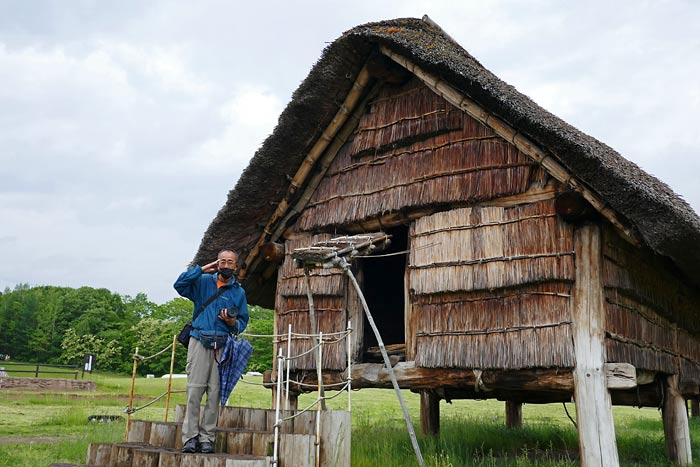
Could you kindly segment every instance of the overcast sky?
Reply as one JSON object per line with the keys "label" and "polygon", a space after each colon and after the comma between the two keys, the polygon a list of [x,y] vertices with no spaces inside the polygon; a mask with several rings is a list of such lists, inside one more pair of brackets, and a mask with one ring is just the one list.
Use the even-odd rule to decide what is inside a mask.
{"label": "overcast sky", "polygon": [[64,1],[0,0],[0,290],[18,284],[105,287],[124,295],[144,292],[158,304],[177,296],[171,284],[191,260],[206,229],[257,148],[271,132],[283,107],[328,44],[349,28],[371,21],[428,14],[487,68],[550,111],[613,148],[665,182],[700,212],[700,33],[700,1],[473,1],[255,1]]}

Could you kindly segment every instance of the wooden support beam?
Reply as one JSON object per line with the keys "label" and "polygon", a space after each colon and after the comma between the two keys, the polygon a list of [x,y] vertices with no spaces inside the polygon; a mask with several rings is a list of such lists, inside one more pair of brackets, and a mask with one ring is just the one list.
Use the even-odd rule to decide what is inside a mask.
{"label": "wooden support beam", "polygon": [[[410,362],[400,362],[393,366],[399,386],[417,392],[424,389],[437,391],[441,399],[482,399],[517,400],[527,403],[569,402],[574,392],[573,373],[568,369],[483,370],[478,385],[474,370],[464,369],[436,369],[415,367],[415,362]],[[660,383],[648,383],[629,389],[611,389],[611,398],[614,405],[641,407],[659,407],[663,400],[664,391]],[[373,363],[352,364],[353,389],[370,388],[391,388],[392,384],[383,364]],[[304,373],[292,372],[291,377],[291,391],[301,393],[312,391],[317,385],[315,373]],[[336,371],[324,371],[323,376],[325,386],[336,385],[345,381],[346,376],[344,372]],[[270,389],[274,386],[274,376],[272,371],[268,370],[263,375],[263,383]]]}
{"label": "wooden support beam", "polygon": [[637,387],[637,376],[635,367],[633,365],[626,363],[604,363],[604,370],[606,378],[606,382],[608,389],[629,389]]}
{"label": "wooden support beam", "polygon": [[579,438],[579,448],[582,467],[618,467],[619,463],[613,419],[611,398],[606,381],[604,337],[605,321],[602,275],[602,245],[600,228],[596,225],[583,225],[575,231],[574,242],[576,255],[575,274],[575,282],[572,294],[573,339],[576,362],[574,373],[574,387]]}
{"label": "wooden support beam", "polygon": [[522,428],[522,403],[518,401],[506,400],[505,403],[505,410],[506,428]]}
{"label": "wooden support beam", "polygon": [[434,391],[428,390],[420,390],[420,421],[421,431],[423,435],[439,436],[440,427],[440,411],[439,404],[440,398]]}
{"label": "wooden support beam", "polygon": [[670,375],[665,377],[664,381],[665,387],[665,393],[664,402],[662,408],[662,415],[664,428],[666,452],[669,459],[677,465],[683,466],[692,464],[692,457],[690,436],[687,413],[687,406],[684,399],[679,390],[679,379],[678,375]]}

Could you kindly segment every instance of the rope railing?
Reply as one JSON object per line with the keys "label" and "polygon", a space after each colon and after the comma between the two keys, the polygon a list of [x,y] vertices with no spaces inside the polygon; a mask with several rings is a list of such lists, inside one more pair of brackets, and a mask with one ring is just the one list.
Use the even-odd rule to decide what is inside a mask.
{"label": "rope railing", "polygon": [[[253,338],[270,338],[275,343],[287,342],[287,355],[283,357],[282,348],[279,348],[278,363],[277,391],[275,409],[275,438],[273,460],[273,465],[278,465],[279,430],[280,425],[316,408],[316,410],[325,410],[325,401],[334,399],[347,390],[348,394],[348,411],[351,405],[351,342],[349,337],[352,332],[351,323],[349,322],[346,330],[329,333],[294,333],[290,324],[288,334],[262,334],[242,333],[241,336]],[[148,356],[139,355],[139,350],[137,346],[133,355],[133,366],[129,405],[125,407],[124,411],[127,415],[127,421],[124,439],[127,441],[130,427],[132,414],[149,407],[167,396],[165,419],[167,423],[170,398],[170,394],[187,392],[183,390],[172,390],[171,386],[175,354],[176,336],[173,336],[173,342],[157,352]],[[157,357],[171,349],[170,378],[167,391],[161,394],[142,406],[134,407],[133,402],[136,373],[138,362],[143,362]],[[345,381],[324,385],[338,392],[329,396],[325,395],[321,366],[323,346],[336,344],[345,340],[347,344],[348,360],[347,377]],[[289,405],[290,383],[299,388],[316,388],[320,395],[307,407],[287,417],[280,417],[281,395],[285,392],[285,408]],[[317,363],[317,385],[309,384],[290,378],[289,371],[291,367],[290,363],[315,352]],[[291,340],[311,339],[315,344],[299,354],[291,355]],[[269,387],[269,384],[248,381],[241,377],[239,381],[245,384]],[[316,424],[317,450],[319,449],[320,423],[320,417],[317,416]],[[286,378],[282,378],[282,371],[286,366]],[[285,385],[285,391],[281,390],[283,381]]]}
{"label": "rope railing", "polygon": [[[325,410],[325,401],[333,399],[337,397],[347,390],[348,394],[348,412],[351,406],[351,342],[349,337],[352,332],[351,322],[348,321],[347,330],[331,333],[320,333],[305,334],[292,332],[291,323],[287,335],[274,335],[278,338],[286,337],[287,347],[287,356],[283,355],[283,349],[278,347],[277,366],[277,378],[273,382],[276,386],[275,419],[274,430],[273,465],[278,465],[279,430],[282,423],[288,422],[301,415],[314,409],[318,411]],[[324,346],[336,344],[344,340],[347,340],[347,380],[338,383],[324,384],[322,373],[322,355]],[[293,414],[284,417],[280,416],[281,402],[280,398],[283,392],[285,393],[285,409],[289,407],[290,384],[295,385],[296,388],[317,389],[319,395],[306,407],[300,410],[296,410]],[[290,363],[310,354],[316,353],[317,384],[309,384],[290,378],[289,372],[290,368]],[[314,345],[300,353],[291,356],[291,339],[301,337],[314,340]],[[316,416],[316,446],[318,451],[320,442],[320,416]],[[337,393],[327,396],[323,388],[332,388]],[[260,384],[251,382],[245,384]],[[286,368],[286,377],[283,376]]]}
{"label": "rope railing", "polygon": [[[131,414],[148,407],[161,399],[167,395],[164,421],[167,423],[170,403],[170,397],[172,393],[176,393],[187,392],[183,390],[172,391],[172,381],[175,355],[176,335],[173,335],[173,339],[171,343],[164,348],[152,355],[148,356],[139,355],[139,348],[136,347],[133,357],[133,363],[132,378],[129,399],[129,404],[125,407],[124,411],[127,415],[127,421],[125,429],[124,440],[128,441],[128,435],[131,424]],[[168,350],[171,350],[170,369],[167,391],[162,394],[141,407],[134,407],[133,404],[137,366],[139,361],[146,361],[162,354]]]}
{"label": "rope railing", "polygon": [[285,361],[293,361],[301,358],[320,348],[323,343],[319,343],[319,344],[314,345],[309,349],[301,353],[291,357],[283,357]]}
{"label": "rope railing", "polygon": [[172,390],[170,391],[166,391],[146,404],[140,407],[131,407],[129,406],[125,407],[124,412],[128,414],[134,413],[138,411],[146,408],[158,401],[164,397],[169,394],[176,393],[183,393],[187,390]]}
{"label": "rope railing", "polygon": [[[242,337],[265,338],[271,338],[275,339],[280,338],[287,338],[289,334],[253,334],[244,332],[238,335]],[[307,338],[318,337],[322,334],[318,333],[313,334],[311,333],[298,333],[292,332],[291,335],[295,338]],[[334,336],[339,335],[347,335],[351,332],[347,330],[342,330],[344,331],[340,331],[329,333],[322,333],[324,337]]]}
{"label": "rope railing", "polygon": [[147,357],[135,354],[134,357],[139,359],[139,361],[145,361],[151,359],[160,355],[171,348],[173,346],[173,342],[161,350],[154,354]]}

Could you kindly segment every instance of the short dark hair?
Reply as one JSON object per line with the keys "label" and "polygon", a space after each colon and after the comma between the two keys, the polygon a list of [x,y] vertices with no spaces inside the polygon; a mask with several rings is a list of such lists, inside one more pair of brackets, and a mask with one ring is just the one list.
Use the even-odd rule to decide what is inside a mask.
{"label": "short dark hair", "polygon": [[239,256],[238,252],[233,249],[229,248],[224,248],[220,250],[219,251],[217,254],[217,259],[221,253],[225,252],[229,252],[233,253],[236,257],[237,260],[239,257]]}

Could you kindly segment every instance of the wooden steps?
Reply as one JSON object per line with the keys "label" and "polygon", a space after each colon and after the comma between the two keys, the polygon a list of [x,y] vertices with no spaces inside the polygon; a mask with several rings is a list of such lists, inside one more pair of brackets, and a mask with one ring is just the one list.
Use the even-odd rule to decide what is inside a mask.
{"label": "wooden steps", "polygon": [[[268,467],[273,465],[275,411],[271,409],[221,407],[216,433],[215,454],[186,454],[181,452],[182,444],[181,437],[185,408],[179,405],[176,409],[176,422],[164,422],[132,420],[127,436],[127,442],[114,444],[93,443],[89,446],[86,463],[90,466],[105,467]],[[283,411],[281,417],[297,416],[280,424],[279,445],[278,449],[279,463],[276,467],[315,467],[317,454],[316,437],[316,417],[320,416],[320,442],[318,447],[320,465],[341,467],[350,465],[350,413],[342,411],[305,412]]]}
{"label": "wooden steps", "polygon": [[[267,467],[271,465],[272,458],[265,456],[255,456],[244,454],[216,453],[212,454],[184,454],[179,449],[158,447],[140,443],[128,443],[89,445],[87,464],[102,467]],[[109,449],[104,448],[109,445]]]}

